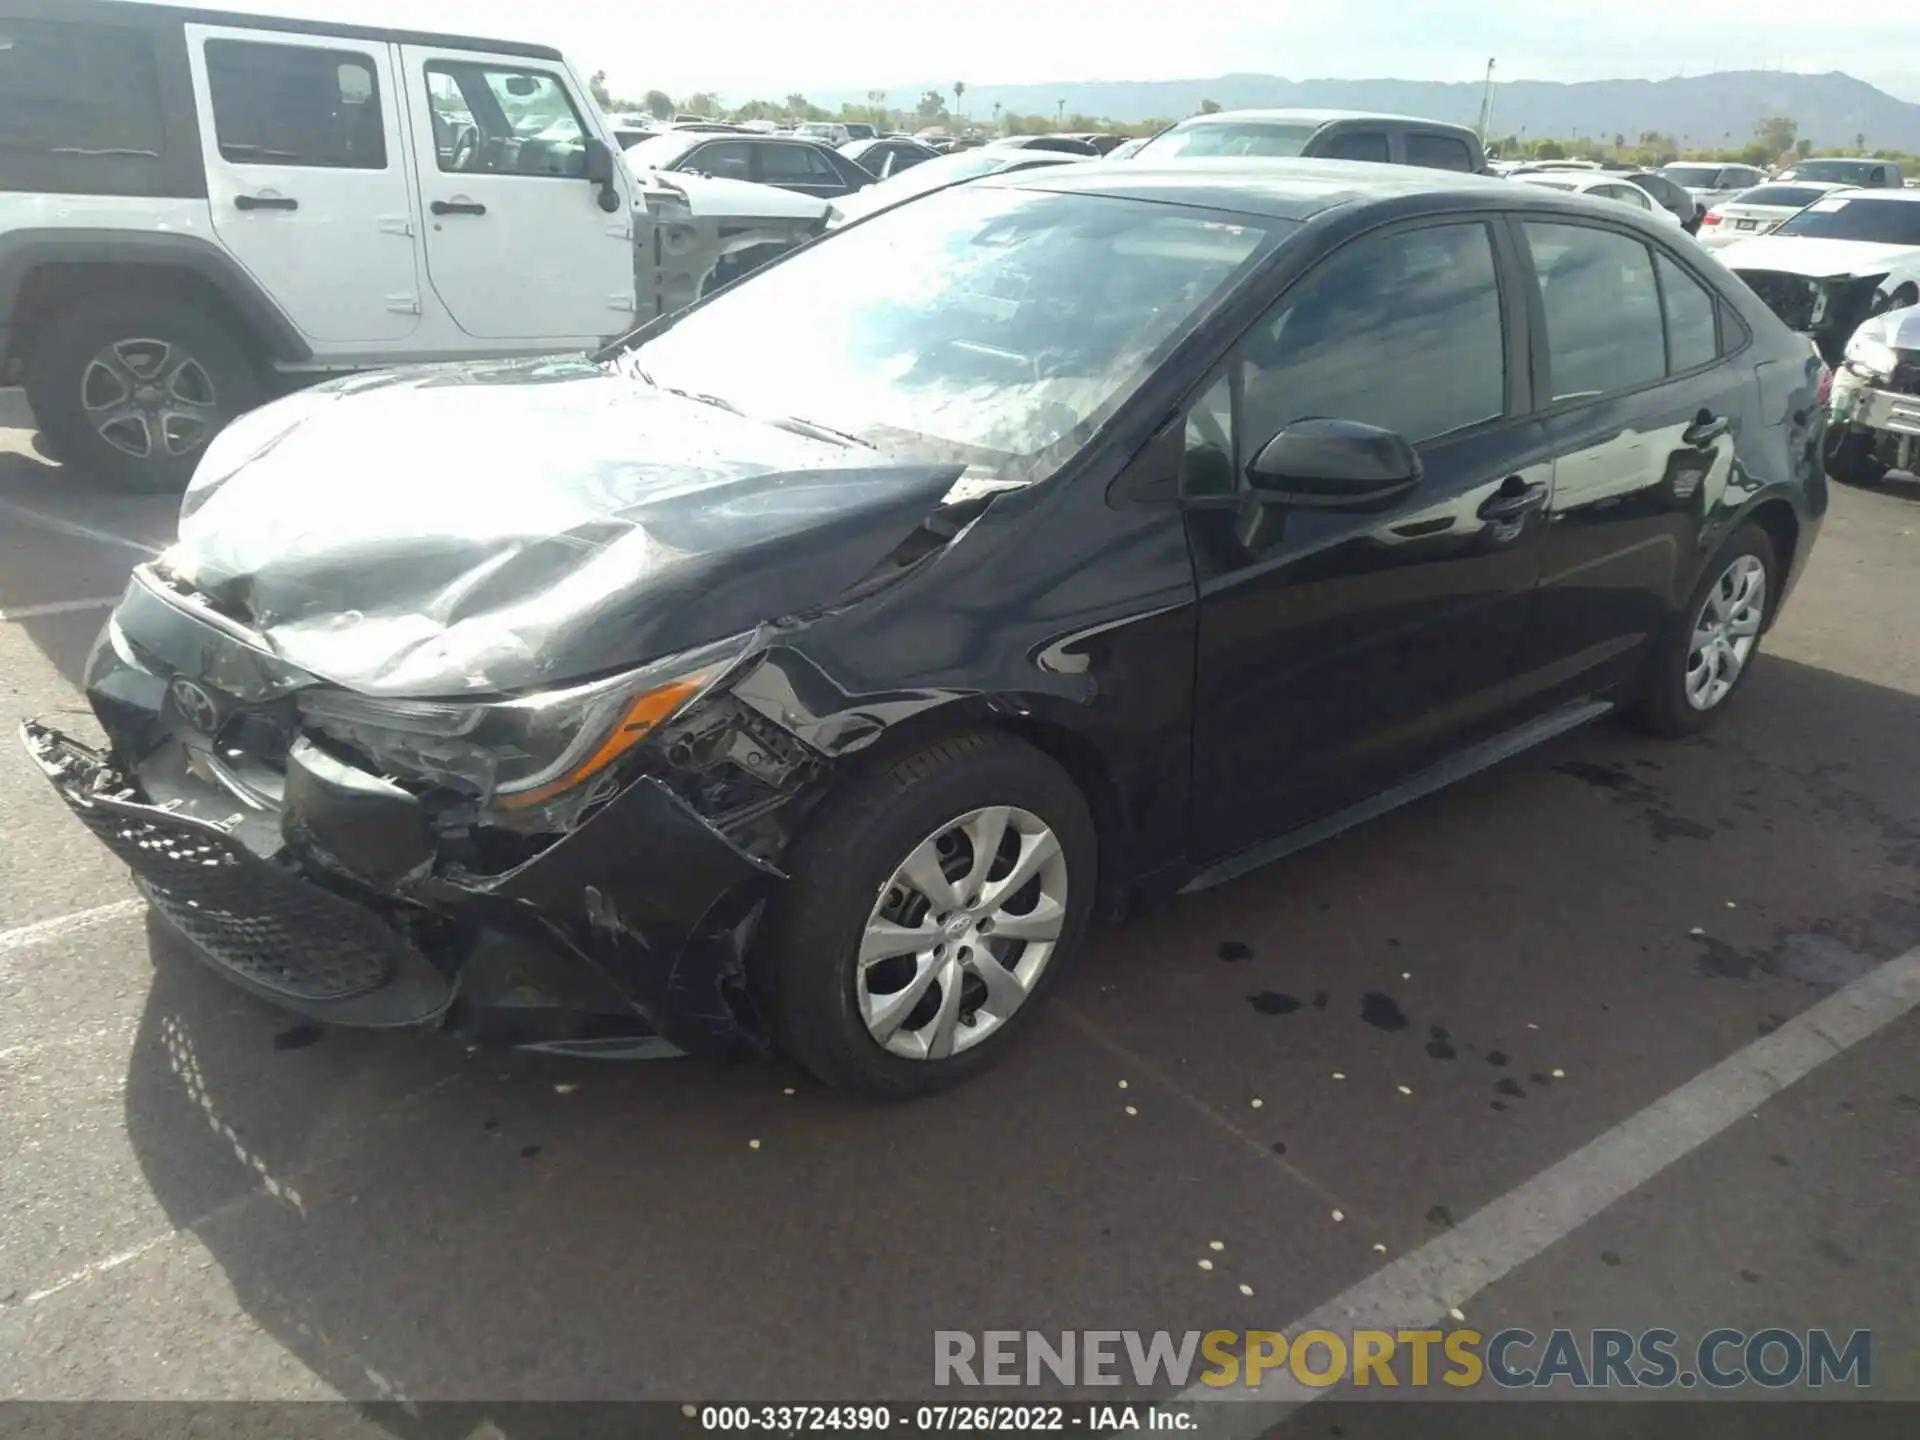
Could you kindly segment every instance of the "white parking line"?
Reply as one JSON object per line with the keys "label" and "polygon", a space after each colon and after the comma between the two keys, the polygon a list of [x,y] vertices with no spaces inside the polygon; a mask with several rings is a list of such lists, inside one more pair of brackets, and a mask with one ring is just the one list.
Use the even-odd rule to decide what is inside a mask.
{"label": "white parking line", "polygon": [[[1481,1292],[1601,1214],[1604,1210],[1754,1112],[1759,1105],[1920,1006],[1920,947],[1876,968],[1662,1098],[1421,1247],[1386,1266],[1282,1331],[1290,1337],[1312,1330],[1434,1328]],[[1175,1398],[1182,1402],[1234,1400],[1259,1402],[1208,1419],[1208,1440],[1251,1440],[1279,1423],[1291,1411],[1328,1394],[1330,1388],[1303,1387],[1289,1373],[1256,1389],[1194,1384]]]}
{"label": "white parking line", "polygon": [[99,543],[127,548],[149,556],[158,556],[163,551],[144,542],[40,512],[6,500],[0,500],[0,516],[7,516],[58,533]]}
{"label": "white parking line", "polygon": [[50,602],[11,608],[0,608],[0,623],[17,622],[58,615],[110,608],[117,604],[120,597],[114,596]]}
{"label": "white parking line", "polygon": [[68,935],[117,918],[138,913],[146,907],[143,899],[133,898],[0,931],[0,956],[38,944],[63,938]]}

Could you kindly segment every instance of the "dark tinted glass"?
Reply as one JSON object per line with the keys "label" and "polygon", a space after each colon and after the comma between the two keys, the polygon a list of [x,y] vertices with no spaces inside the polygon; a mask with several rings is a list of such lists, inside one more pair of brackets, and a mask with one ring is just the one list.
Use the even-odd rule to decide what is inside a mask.
{"label": "dark tinted glass", "polygon": [[1460,138],[1415,131],[1406,135],[1407,162],[1412,165],[1465,172],[1469,172],[1474,168],[1470,149]]}
{"label": "dark tinted glass", "polygon": [[211,39],[206,45],[206,60],[216,135],[222,157],[235,164],[383,170],[386,166],[384,130],[376,73],[370,56],[352,51]]}
{"label": "dark tinted glass", "polygon": [[1906,200],[1833,197],[1820,199],[1783,222],[1774,233],[1778,234],[1920,246],[1920,203]]}
{"label": "dark tinted glass", "polygon": [[1645,244],[1615,232],[1582,226],[1527,222],[1523,227],[1530,246],[1547,323],[1553,400],[1560,401],[1614,392],[1663,377],[1666,372],[1665,340],[1652,260]]}
{"label": "dark tinted glass", "polygon": [[787,181],[817,182],[835,179],[835,174],[825,156],[810,146],[798,144],[767,144],[760,147],[762,177],[768,183]]}
{"label": "dark tinted glass", "polygon": [[148,38],[138,31],[116,27],[22,20],[0,20],[0,150],[76,154],[161,155],[164,131],[159,104],[155,61]]}
{"label": "dark tinted glass", "polygon": [[1784,207],[1803,207],[1819,199],[1827,192],[1817,186],[1763,185],[1746,191],[1737,196],[1732,203]]}
{"label": "dark tinted glass", "polygon": [[1243,452],[1250,454],[1297,418],[1332,417],[1382,426],[1418,443],[1497,417],[1504,409],[1505,381],[1503,327],[1494,258],[1485,226],[1452,224],[1359,241],[1337,253],[1293,290],[1247,344],[1243,357],[1244,411]]}
{"label": "dark tinted glass", "polygon": [[723,178],[752,181],[752,149],[747,143],[735,141],[708,142],[697,147],[674,167]]}
{"label": "dark tinted glass", "polygon": [[1318,144],[1314,152],[1317,157],[1358,161],[1387,162],[1390,157],[1388,138],[1384,133],[1351,131],[1337,134]]}
{"label": "dark tinted glass", "polygon": [[1710,362],[1718,353],[1713,296],[1678,264],[1665,255],[1659,255],[1656,262],[1665,309],[1670,373],[1681,373]]}

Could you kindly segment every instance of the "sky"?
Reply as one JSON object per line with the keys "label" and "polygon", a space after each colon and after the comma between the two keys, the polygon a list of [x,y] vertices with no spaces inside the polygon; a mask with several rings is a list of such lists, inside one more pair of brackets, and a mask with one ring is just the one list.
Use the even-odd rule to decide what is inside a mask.
{"label": "sky", "polygon": [[905,88],[937,78],[979,85],[1061,81],[1199,78],[1229,73],[1271,73],[1294,79],[1333,77],[1478,81],[1490,56],[1498,58],[1497,78],[1560,80],[1658,78],[1728,69],[1842,70],[1920,102],[1920,9],[1907,0],[1849,0],[1843,25],[1775,0],[1620,0],[1576,5],[1524,0],[1188,0],[1166,7],[1089,6],[1078,0],[966,0],[962,5],[926,7],[897,0],[543,0],[224,0],[229,8],[544,41],[564,49],[583,69],[606,69],[615,93],[715,91],[729,103],[814,89]]}

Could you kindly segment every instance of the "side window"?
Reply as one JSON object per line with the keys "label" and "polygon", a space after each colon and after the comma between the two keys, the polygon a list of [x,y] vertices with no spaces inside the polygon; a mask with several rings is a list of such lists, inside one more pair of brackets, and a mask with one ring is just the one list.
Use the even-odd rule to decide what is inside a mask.
{"label": "side window", "polygon": [[1385,133],[1376,131],[1343,131],[1335,134],[1313,153],[1319,158],[1325,158],[1386,163],[1390,158],[1388,139]]}
{"label": "side window", "polygon": [[1651,256],[1645,244],[1620,233],[1583,226],[1528,222],[1523,227],[1532,255],[1547,326],[1553,400],[1557,402],[1590,397],[1630,388],[1666,375],[1665,339]]}
{"label": "side window", "polygon": [[1186,422],[1181,491],[1186,497],[1229,496],[1236,492],[1238,470],[1235,458],[1235,431],[1231,376],[1222,374],[1190,411]]}
{"label": "side window", "polygon": [[1869,182],[1870,186],[1885,186],[1887,182],[1887,173],[1884,167],[1875,166],[1870,174]]}
{"label": "side window", "polygon": [[722,178],[752,181],[752,147],[745,143],[736,141],[721,141],[701,145],[691,152],[674,168],[689,171],[694,171]]}
{"label": "side window", "polygon": [[1645,192],[1632,185],[1614,186],[1617,198],[1644,211],[1652,209],[1651,203]]}
{"label": "side window", "polygon": [[764,183],[832,181],[838,177],[830,162],[811,145],[793,144],[769,144],[759,147]]}
{"label": "side window", "polygon": [[1715,304],[1712,295],[1677,263],[1664,254],[1658,254],[1656,262],[1665,315],[1669,373],[1678,374],[1711,362],[1718,352],[1715,322]]}
{"label": "side window", "polygon": [[1504,329],[1494,256],[1487,229],[1480,223],[1452,223],[1358,241],[1338,251],[1285,296],[1271,317],[1260,324],[1242,351],[1242,451],[1250,451],[1296,419],[1319,417],[1353,420],[1394,430],[1413,442],[1427,441],[1501,416],[1505,399]]}
{"label": "side window", "polygon": [[164,136],[155,59],[149,39],[139,31],[120,27],[12,19],[0,21],[0,150],[44,154],[161,156]]}
{"label": "side window", "polygon": [[1414,131],[1409,131],[1406,136],[1407,163],[1411,165],[1470,173],[1474,166],[1468,146],[1459,137]]}
{"label": "side window", "polygon": [[384,170],[387,163],[384,126],[376,72],[371,56],[355,51],[216,39],[205,42],[205,56],[215,133],[221,157],[232,163],[311,168]]}

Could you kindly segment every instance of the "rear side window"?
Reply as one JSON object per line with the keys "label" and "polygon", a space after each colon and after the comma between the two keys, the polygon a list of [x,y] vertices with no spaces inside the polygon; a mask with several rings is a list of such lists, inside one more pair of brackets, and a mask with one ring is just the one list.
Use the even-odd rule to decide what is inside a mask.
{"label": "rear side window", "polygon": [[1470,173],[1474,168],[1472,156],[1468,146],[1458,137],[1414,131],[1406,135],[1407,163],[1411,165]]}
{"label": "rear side window", "polygon": [[1389,145],[1386,133],[1371,131],[1345,131],[1317,144],[1314,150],[1315,157],[1359,161],[1387,163],[1390,158]]}
{"label": "rear side window", "polygon": [[385,132],[377,76],[371,56],[356,51],[209,39],[204,49],[216,136],[221,156],[230,163],[294,167],[381,170],[386,168]]}
{"label": "rear side window", "polygon": [[675,168],[727,179],[752,180],[752,147],[742,141],[711,142],[698,147],[688,154]]}
{"label": "rear side window", "polygon": [[1341,250],[1292,290],[1246,344],[1242,362],[1245,431],[1241,452],[1250,454],[1293,420],[1317,417],[1346,419],[1393,429],[1412,442],[1427,441],[1498,417],[1504,412],[1505,370],[1502,310],[1492,247],[1484,224],[1456,223],[1361,240]]}
{"label": "rear side window", "polygon": [[809,145],[768,144],[760,147],[762,177],[766,183],[833,181],[838,176],[824,155]]}
{"label": "rear side window", "polygon": [[0,150],[71,156],[161,156],[164,137],[155,58],[147,35],[133,29],[62,22],[0,20]]}
{"label": "rear side window", "polygon": [[1657,255],[1656,264],[1665,317],[1669,373],[1679,374],[1711,362],[1718,354],[1714,298],[1703,286],[1667,255]]}
{"label": "rear side window", "polygon": [[1531,252],[1547,326],[1552,399],[1560,403],[1625,390],[1666,376],[1666,343],[1652,259],[1646,244],[1615,232],[1582,226],[1526,222],[1523,227]]}

